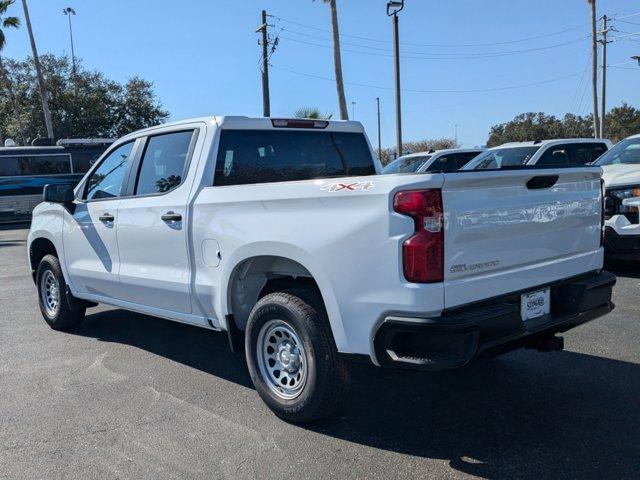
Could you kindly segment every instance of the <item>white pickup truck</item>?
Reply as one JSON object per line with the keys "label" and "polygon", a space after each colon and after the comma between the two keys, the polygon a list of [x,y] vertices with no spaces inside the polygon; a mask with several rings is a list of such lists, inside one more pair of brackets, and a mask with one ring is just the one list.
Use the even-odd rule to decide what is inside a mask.
{"label": "white pickup truck", "polygon": [[609,312],[615,276],[603,270],[601,169],[597,167],[530,169],[379,176],[380,167],[359,122],[211,117],[168,124],[136,132],[116,141],[75,188],[56,185],[46,187],[43,202],[35,209],[28,239],[28,255],[44,320],[55,330],[77,328],[89,307],[101,303],[227,333],[232,350],[244,349],[250,374],[259,395],[277,415],[289,421],[306,422],[327,415],[337,404],[347,380],[348,360],[364,360],[380,366],[441,370],[463,366],[478,356],[526,346],[544,350],[562,348],[562,338],[554,335]]}
{"label": "white pickup truck", "polygon": [[611,260],[640,261],[640,134],[626,138],[621,141],[601,157],[595,163],[603,169],[603,178],[605,189],[605,253]]}

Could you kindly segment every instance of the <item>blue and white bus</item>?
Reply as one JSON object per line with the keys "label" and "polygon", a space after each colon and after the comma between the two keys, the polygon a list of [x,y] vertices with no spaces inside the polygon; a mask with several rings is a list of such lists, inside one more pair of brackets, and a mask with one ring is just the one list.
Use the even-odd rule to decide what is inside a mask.
{"label": "blue and white bus", "polygon": [[30,146],[0,147],[0,222],[24,221],[30,219],[33,208],[41,202],[44,184],[76,184],[90,167],[113,141],[105,139],[70,139],[59,141],[56,146]]}

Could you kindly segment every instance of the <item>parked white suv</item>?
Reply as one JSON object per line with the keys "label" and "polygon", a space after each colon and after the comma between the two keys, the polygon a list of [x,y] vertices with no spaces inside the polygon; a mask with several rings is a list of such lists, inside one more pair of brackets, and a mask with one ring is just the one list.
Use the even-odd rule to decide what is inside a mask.
{"label": "parked white suv", "polygon": [[228,117],[209,117],[163,125],[133,133],[115,142],[76,187],[53,185],[45,187],[44,202],[36,207],[28,239],[28,253],[43,318],[53,329],[64,330],[79,326],[87,307],[103,303],[213,330],[226,331],[233,351],[244,347],[250,376],[260,396],[276,414],[290,421],[308,421],[329,414],[338,403],[347,377],[346,359],[355,358],[383,366],[438,370],[463,366],[481,354],[527,346],[542,349],[561,348],[561,339],[553,335],[610,312],[613,275],[603,271],[601,172],[599,167],[534,170],[439,173],[420,175],[382,175],[361,124],[354,122]]}
{"label": "parked white suv", "polygon": [[477,170],[496,169],[508,167],[516,167],[524,165],[537,165],[559,167],[587,165],[595,161],[613,145],[609,139],[577,138],[575,139],[561,139],[506,143],[486,150],[464,166],[462,170]]}
{"label": "parked white suv", "polygon": [[423,173],[429,171],[452,171],[459,170],[475,157],[485,150],[477,147],[472,149],[449,149],[433,150],[405,155],[391,162],[383,168],[382,174],[397,173]]}
{"label": "parked white suv", "polygon": [[640,223],[639,219],[640,201],[640,135],[635,135],[621,141],[599,159],[596,164],[603,168],[603,179],[606,191],[605,200],[605,252],[610,258],[640,260]]}

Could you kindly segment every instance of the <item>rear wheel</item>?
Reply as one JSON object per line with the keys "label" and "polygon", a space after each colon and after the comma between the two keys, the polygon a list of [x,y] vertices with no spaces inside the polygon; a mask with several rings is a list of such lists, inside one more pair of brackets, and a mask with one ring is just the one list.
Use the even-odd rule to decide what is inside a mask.
{"label": "rear wheel", "polygon": [[310,295],[306,292],[276,292],[265,296],[254,306],[248,320],[245,338],[245,349],[250,375],[258,393],[273,412],[285,420],[293,422],[309,422],[326,416],[334,412],[346,382],[346,366],[338,355],[326,316],[317,295]]}
{"label": "rear wheel", "polygon": [[39,262],[36,279],[40,309],[44,319],[50,327],[56,330],[69,330],[79,325],[82,321],[85,315],[86,307],[82,303],[71,297],[67,292],[67,285],[64,279],[58,258],[53,255],[47,255]]}

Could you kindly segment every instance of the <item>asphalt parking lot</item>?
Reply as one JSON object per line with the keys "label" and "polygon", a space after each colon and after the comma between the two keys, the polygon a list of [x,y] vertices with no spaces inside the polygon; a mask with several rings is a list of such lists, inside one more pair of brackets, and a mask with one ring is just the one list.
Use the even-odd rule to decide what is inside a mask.
{"label": "asphalt parking lot", "polygon": [[306,427],[285,424],[270,413],[253,389],[242,358],[230,355],[224,335],[112,308],[90,309],[83,327],[71,334],[52,332],[41,318],[25,257],[26,227],[0,226],[0,478],[154,478],[536,478],[639,478],[640,466],[640,266],[626,265],[613,294],[617,309],[611,314],[565,334],[566,351],[550,353],[520,351],[476,364],[464,370],[435,374],[353,367],[351,394],[344,399],[340,416]]}

